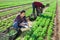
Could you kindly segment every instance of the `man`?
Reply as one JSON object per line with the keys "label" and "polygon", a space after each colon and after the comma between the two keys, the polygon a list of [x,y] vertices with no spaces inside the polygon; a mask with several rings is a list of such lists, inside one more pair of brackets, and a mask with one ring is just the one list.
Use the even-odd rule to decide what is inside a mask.
{"label": "man", "polygon": [[[27,25],[27,21],[25,16],[25,11],[23,10],[20,12],[20,15],[17,16],[16,19],[14,20],[14,23],[13,26],[17,30],[18,28],[25,28],[25,26],[29,26]],[[26,28],[27,28],[27,27]]]}
{"label": "man", "polygon": [[[25,31],[25,30],[29,30],[30,28],[28,27],[28,23],[25,15],[25,10],[22,10],[19,15],[16,17],[16,19],[14,20],[14,24],[13,24],[14,29],[17,31],[16,37],[13,40],[15,40],[17,36],[19,36],[22,33],[22,30],[21,29],[23,29],[24,30]],[[24,29],[26,29],[24,30]]]}
{"label": "man", "polygon": [[[32,3],[33,10],[33,14],[36,19],[36,16],[39,16],[42,12],[44,7],[46,6],[44,5],[40,2],[36,1]],[[35,13],[35,9],[36,7],[37,15]]]}

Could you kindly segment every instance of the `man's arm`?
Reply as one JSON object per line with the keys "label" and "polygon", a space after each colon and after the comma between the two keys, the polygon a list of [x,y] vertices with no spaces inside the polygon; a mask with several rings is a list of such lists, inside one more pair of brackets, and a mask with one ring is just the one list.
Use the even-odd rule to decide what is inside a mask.
{"label": "man's arm", "polygon": [[37,2],[36,4],[42,8],[45,8],[45,5],[41,2]]}
{"label": "man's arm", "polygon": [[42,4],[42,8],[49,7],[49,3],[48,3],[45,5],[41,3]]}
{"label": "man's arm", "polygon": [[19,15],[15,18],[14,22],[18,22],[18,19]]}
{"label": "man's arm", "polygon": [[20,26],[25,26],[25,24],[23,24],[23,22],[18,25]]}

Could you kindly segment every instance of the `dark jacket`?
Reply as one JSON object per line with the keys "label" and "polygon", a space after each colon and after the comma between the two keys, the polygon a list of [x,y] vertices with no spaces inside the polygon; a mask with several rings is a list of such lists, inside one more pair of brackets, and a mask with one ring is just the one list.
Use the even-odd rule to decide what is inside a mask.
{"label": "dark jacket", "polygon": [[23,22],[27,22],[25,15],[22,19],[19,14],[14,21],[15,22],[22,23]]}

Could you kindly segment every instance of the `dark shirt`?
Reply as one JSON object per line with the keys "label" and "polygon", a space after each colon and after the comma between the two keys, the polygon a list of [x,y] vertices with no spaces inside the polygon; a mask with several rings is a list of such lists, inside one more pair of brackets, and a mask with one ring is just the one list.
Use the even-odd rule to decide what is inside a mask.
{"label": "dark shirt", "polygon": [[33,5],[34,3],[35,7],[40,8],[38,7],[43,7],[44,5],[40,2],[34,2]]}
{"label": "dark shirt", "polygon": [[27,22],[25,15],[22,19],[19,14],[14,21],[15,22],[22,23],[23,22]]}

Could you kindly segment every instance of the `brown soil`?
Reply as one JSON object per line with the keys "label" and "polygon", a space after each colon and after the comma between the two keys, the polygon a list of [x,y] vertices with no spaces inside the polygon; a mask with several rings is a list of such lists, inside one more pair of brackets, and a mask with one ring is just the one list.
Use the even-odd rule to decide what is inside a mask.
{"label": "brown soil", "polygon": [[60,6],[57,0],[56,8],[56,12],[55,23],[54,34],[53,40],[60,40]]}

